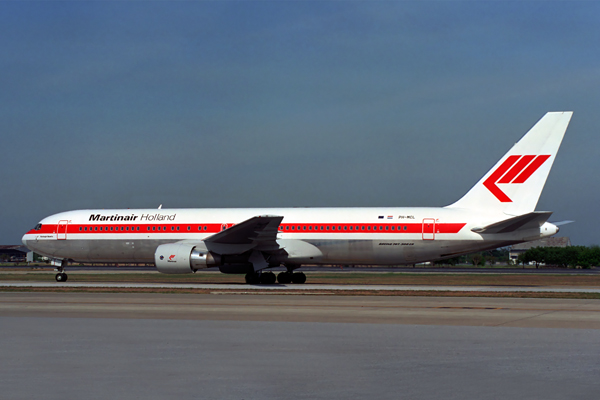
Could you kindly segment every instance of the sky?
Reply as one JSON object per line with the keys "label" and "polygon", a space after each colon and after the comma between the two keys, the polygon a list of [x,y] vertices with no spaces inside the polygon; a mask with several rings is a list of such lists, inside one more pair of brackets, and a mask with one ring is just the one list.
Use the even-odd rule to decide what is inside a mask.
{"label": "sky", "polygon": [[598,173],[600,169],[598,119],[600,107],[600,2],[552,1],[308,1],[104,2],[0,2],[0,183],[0,244],[19,244],[21,236],[45,216],[66,210],[100,208],[261,207],[446,206],[465,194],[529,128],[548,111],[575,111],[537,209],[555,212],[549,221],[575,220],[560,231],[578,245],[600,244]]}

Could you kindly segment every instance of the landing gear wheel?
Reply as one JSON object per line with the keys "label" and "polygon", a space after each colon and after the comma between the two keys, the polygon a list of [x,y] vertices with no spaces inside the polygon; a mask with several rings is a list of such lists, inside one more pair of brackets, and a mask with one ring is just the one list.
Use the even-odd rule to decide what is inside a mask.
{"label": "landing gear wheel", "polygon": [[260,278],[258,274],[256,273],[249,273],[245,275],[245,280],[247,284],[252,284],[252,285],[261,283],[260,282]]}
{"label": "landing gear wheel", "polygon": [[260,276],[260,283],[263,284],[274,284],[276,281],[276,277],[274,273],[270,272],[263,272]]}
{"label": "landing gear wheel", "polygon": [[306,276],[304,273],[300,272],[298,273],[293,273],[292,276],[292,282],[296,284],[304,284],[306,281]]}
{"label": "landing gear wheel", "polygon": [[67,274],[63,272],[61,272],[56,274],[55,278],[57,282],[66,282],[68,278]]}
{"label": "landing gear wheel", "polygon": [[292,273],[288,272],[282,272],[277,275],[277,281],[281,284],[288,284],[292,282]]}

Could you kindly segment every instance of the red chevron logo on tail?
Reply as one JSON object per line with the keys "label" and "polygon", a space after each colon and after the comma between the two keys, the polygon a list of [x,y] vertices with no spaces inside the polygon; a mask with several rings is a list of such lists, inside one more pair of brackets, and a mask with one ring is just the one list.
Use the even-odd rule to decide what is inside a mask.
{"label": "red chevron logo on tail", "polygon": [[501,202],[513,202],[496,184],[521,184],[527,181],[532,174],[543,165],[550,155],[522,155],[511,155],[483,182],[484,186]]}

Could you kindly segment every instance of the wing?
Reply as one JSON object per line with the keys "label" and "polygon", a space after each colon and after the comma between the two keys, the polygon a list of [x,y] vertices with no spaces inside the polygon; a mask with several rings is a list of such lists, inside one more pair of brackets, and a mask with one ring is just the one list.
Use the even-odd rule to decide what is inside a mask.
{"label": "wing", "polygon": [[249,219],[204,239],[207,249],[220,254],[239,254],[252,249],[262,251],[273,251],[280,248],[276,241],[277,237],[278,228],[284,216],[262,215],[264,216],[256,216]]}

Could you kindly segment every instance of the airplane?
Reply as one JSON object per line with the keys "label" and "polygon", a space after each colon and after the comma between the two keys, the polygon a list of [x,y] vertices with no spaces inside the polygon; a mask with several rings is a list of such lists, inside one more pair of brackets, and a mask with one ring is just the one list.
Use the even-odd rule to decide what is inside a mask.
{"label": "airplane", "polygon": [[[58,213],[45,218],[23,236],[22,241],[31,250],[50,258],[57,271],[56,282],[65,282],[68,278],[65,269],[69,262],[119,263],[154,263],[159,272],[169,274],[193,273],[211,267],[218,267],[222,273],[244,274],[247,284],[303,284],[306,280],[305,273],[295,271],[303,265],[405,265],[450,258],[464,254],[492,249],[551,236],[559,231],[559,227],[547,221],[552,212],[534,211],[573,112],[548,112],[459,200],[445,207],[306,208],[168,209],[141,209],[79,210]],[[276,276],[268,269],[283,266],[287,269]]]}

